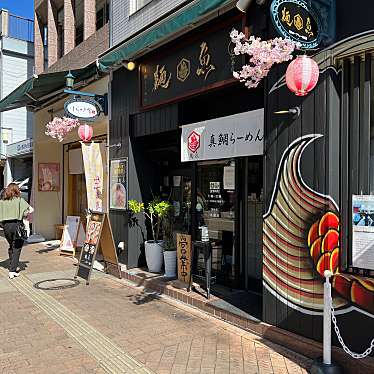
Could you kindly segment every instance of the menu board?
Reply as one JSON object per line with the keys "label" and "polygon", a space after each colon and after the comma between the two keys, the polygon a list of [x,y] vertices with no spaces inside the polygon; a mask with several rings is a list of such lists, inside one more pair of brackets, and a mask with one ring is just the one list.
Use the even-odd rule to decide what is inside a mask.
{"label": "menu board", "polygon": [[86,284],[89,284],[91,274],[97,251],[100,245],[105,264],[105,270],[118,277],[121,278],[121,273],[119,268],[117,255],[109,219],[106,213],[98,212],[91,212],[88,220],[85,240],[83,246],[80,257],[75,278],[80,277],[86,280]]}
{"label": "menu board", "polygon": [[352,266],[357,268],[374,270],[374,196],[370,195],[352,195]]}

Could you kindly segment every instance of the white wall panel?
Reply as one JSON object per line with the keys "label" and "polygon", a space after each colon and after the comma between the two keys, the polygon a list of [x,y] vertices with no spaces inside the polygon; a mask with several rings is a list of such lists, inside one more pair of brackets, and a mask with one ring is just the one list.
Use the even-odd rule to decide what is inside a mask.
{"label": "white wall panel", "polygon": [[151,23],[161,18],[166,14],[182,4],[190,2],[185,0],[154,0],[136,12],[130,15],[130,4],[132,0],[112,0],[112,22],[110,42],[111,42],[111,46],[114,46],[131,36],[138,31],[144,28]]}

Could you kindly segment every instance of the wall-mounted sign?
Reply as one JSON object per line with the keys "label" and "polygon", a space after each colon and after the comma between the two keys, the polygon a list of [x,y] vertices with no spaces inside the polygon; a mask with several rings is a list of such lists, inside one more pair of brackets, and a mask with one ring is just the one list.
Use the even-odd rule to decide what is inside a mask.
{"label": "wall-mounted sign", "polygon": [[128,158],[122,158],[120,159],[114,159],[110,160],[110,209],[119,209],[126,210],[128,198],[127,197],[127,174],[128,170],[127,166],[128,162]]}
{"label": "wall-mounted sign", "polygon": [[243,17],[239,16],[220,23],[210,24],[208,29],[192,37],[187,37],[164,53],[153,56],[141,64],[141,107],[148,107],[180,99],[215,87],[233,81],[233,71],[239,70],[244,62],[243,57],[235,55],[234,50],[235,45],[231,42],[230,33],[232,29],[243,30]]}
{"label": "wall-mounted sign", "polygon": [[32,153],[33,149],[33,139],[29,138],[9,145],[7,145],[7,154],[9,157],[27,154]]}
{"label": "wall-mounted sign", "polygon": [[70,117],[86,121],[94,121],[99,116],[101,111],[99,105],[95,100],[91,100],[86,98],[72,98],[65,102],[64,107],[66,115]]}
{"label": "wall-mounted sign", "polygon": [[38,163],[38,191],[49,192],[60,192],[60,163]]}
{"label": "wall-mounted sign", "polygon": [[271,5],[271,17],[274,25],[278,32],[284,37],[292,40],[301,44],[301,48],[308,49],[317,47],[319,45],[321,38],[321,30],[320,21],[316,14],[308,5],[304,0],[274,0]]}
{"label": "wall-mounted sign", "polygon": [[229,158],[256,155],[263,155],[264,123],[264,109],[259,109],[252,111],[246,112],[188,125],[182,127],[181,152],[181,162]]}
{"label": "wall-mounted sign", "polygon": [[352,266],[357,268],[374,270],[374,196],[370,195],[352,195],[352,230],[353,228],[352,237]]}

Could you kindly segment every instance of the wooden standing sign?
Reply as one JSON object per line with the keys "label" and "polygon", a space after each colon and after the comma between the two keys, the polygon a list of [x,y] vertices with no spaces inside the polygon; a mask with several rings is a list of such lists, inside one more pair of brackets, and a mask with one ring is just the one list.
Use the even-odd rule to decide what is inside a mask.
{"label": "wooden standing sign", "polygon": [[177,256],[178,276],[178,280],[190,286],[191,281],[191,277],[192,255],[191,236],[185,234],[177,233]]}
{"label": "wooden standing sign", "polygon": [[105,271],[121,279],[121,274],[119,265],[110,222],[107,214],[100,212],[91,212],[88,220],[86,236],[77,267],[75,278],[79,277],[85,279],[87,285],[89,282],[93,266],[97,251],[100,245],[105,265]]}

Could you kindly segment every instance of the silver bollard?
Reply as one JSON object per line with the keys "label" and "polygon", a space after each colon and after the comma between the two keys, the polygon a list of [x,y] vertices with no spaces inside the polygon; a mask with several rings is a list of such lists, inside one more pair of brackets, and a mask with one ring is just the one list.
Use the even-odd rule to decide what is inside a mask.
{"label": "silver bollard", "polygon": [[342,374],[343,372],[342,368],[336,364],[332,363],[331,352],[331,304],[332,298],[330,278],[333,275],[331,271],[327,270],[324,273],[325,280],[324,287],[324,299],[323,322],[323,357],[313,361],[313,363],[310,369],[310,374]]}
{"label": "silver bollard", "polygon": [[323,325],[323,363],[327,365],[331,365],[331,288],[330,277],[332,276],[332,272],[327,269],[324,273],[325,280],[324,287],[324,302]]}

